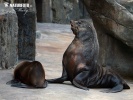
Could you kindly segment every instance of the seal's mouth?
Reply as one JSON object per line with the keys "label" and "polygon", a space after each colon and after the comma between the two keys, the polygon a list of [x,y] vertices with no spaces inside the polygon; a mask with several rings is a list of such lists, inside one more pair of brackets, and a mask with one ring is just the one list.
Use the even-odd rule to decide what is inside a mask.
{"label": "seal's mouth", "polygon": [[77,26],[75,22],[76,21],[71,20],[70,22],[71,26],[71,29],[76,36],[77,33],[76,31],[78,27]]}

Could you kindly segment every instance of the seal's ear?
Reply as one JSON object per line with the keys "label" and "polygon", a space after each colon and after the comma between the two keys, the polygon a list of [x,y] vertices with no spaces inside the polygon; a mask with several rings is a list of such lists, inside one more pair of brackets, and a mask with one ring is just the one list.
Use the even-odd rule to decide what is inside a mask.
{"label": "seal's ear", "polygon": [[43,88],[46,88],[48,85],[48,81],[47,83],[46,79],[43,85]]}

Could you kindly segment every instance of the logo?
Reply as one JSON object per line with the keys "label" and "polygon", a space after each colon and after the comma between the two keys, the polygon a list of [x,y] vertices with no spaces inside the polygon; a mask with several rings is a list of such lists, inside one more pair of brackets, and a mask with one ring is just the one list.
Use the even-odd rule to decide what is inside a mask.
{"label": "logo", "polygon": [[5,7],[11,7],[24,8],[28,8],[33,6],[28,3],[17,3],[11,4],[7,2],[6,2],[4,3]]}

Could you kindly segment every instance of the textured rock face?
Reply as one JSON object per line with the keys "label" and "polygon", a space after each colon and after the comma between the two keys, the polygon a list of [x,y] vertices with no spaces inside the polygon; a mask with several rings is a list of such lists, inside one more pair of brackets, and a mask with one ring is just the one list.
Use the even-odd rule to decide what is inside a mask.
{"label": "textured rock face", "polygon": [[81,1],[77,0],[52,0],[52,8],[53,18],[53,22],[58,23],[69,23],[71,19],[76,20],[86,16],[87,13],[86,12],[83,6],[81,4],[80,6],[78,5],[82,3],[78,3]]}
{"label": "textured rock face", "polygon": [[3,6],[5,5],[1,3],[0,6],[0,69],[7,69],[14,66],[17,61],[18,57],[18,52],[16,51],[18,51],[17,47],[18,43],[18,24],[17,24],[18,22],[16,13],[13,9],[13,8]]}
{"label": "textured rock face", "polygon": [[[25,3],[29,3],[32,7],[28,8],[15,8],[18,18],[18,24],[19,28],[18,35],[18,51],[19,59],[34,60],[35,60],[35,46],[36,30],[36,17],[35,2],[34,0],[28,0],[30,1],[26,1]],[[21,3],[23,1],[21,0],[18,2],[17,0],[17,3]]]}
{"label": "textured rock face", "polygon": [[103,66],[108,66],[114,69],[124,76],[127,77],[133,77],[133,72],[132,74],[133,66],[133,24],[133,1],[131,0],[89,0],[80,0],[83,2],[87,9],[94,23],[98,36],[100,48],[99,55],[99,64]]}

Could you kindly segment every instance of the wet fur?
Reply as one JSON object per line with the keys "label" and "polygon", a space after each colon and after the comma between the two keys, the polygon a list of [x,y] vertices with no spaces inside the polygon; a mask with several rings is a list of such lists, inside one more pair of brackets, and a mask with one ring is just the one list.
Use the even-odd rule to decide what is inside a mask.
{"label": "wet fur", "polygon": [[84,20],[81,20],[77,21],[71,21],[71,28],[73,32],[74,35],[75,33],[75,38],[66,50],[63,56],[62,64],[63,66],[63,70],[61,78],[53,79],[48,80],[48,82],[53,83],[62,83],[65,81],[71,81],[72,84],[77,87],[82,89],[87,90],[90,88],[112,88],[109,90],[105,92],[113,92],[113,93],[122,91],[124,89],[128,89],[130,88],[124,80],[117,74],[114,71],[102,68],[102,67],[97,65],[98,56],[99,52],[99,46],[98,42],[97,35],[93,26],[89,21]]}
{"label": "wet fur", "polygon": [[15,70],[14,71],[14,79],[8,82],[7,83],[7,84],[11,84],[11,86],[25,88],[43,88],[47,87],[47,81],[45,79],[45,72],[41,63],[37,61],[30,62],[26,61],[24,61],[22,62],[16,66]]}

